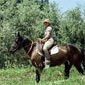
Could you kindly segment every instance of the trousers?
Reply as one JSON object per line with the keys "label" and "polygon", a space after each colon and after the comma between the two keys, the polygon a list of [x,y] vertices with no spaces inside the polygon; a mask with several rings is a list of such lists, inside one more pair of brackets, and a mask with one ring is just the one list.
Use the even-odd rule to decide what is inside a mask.
{"label": "trousers", "polygon": [[45,56],[46,60],[49,60],[50,58],[50,56],[48,50],[54,43],[54,42],[53,38],[51,38],[47,40],[44,44],[43,49]]}

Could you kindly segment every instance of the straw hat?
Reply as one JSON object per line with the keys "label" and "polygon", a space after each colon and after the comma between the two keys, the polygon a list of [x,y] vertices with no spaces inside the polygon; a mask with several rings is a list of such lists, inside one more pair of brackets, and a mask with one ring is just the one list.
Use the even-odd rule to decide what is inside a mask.
{"label": "straw hat", "polygon": [[42,22],[45,23],[49,23],[50,25],[50,20],[48,19],[46,19]]}

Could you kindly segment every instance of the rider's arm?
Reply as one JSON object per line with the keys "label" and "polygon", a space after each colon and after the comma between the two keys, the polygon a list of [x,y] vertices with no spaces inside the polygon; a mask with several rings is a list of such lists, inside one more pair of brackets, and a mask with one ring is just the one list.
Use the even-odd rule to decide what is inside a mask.
{"label": "rider's arm", "polygon": [[45,40],[48,40],[50,38],[52,30],[52,27],[48,27],[46,31],[46,34],[44,38],[42,38],[43,42]]}
{"label": "rider's arm", "polygon": [[43,42],[47,41],[50,37],[51,36],[52,28],[50,27],[49,26],[45,32],[46,33],[44,38],[40,39],[39,37],[38,40]]}
{"label": "rider's arm", "polygon": [[44,38],[42,38],[42,40],[46,40],[49,39],[49,38],[51,34],[51,32],[49,30]]}

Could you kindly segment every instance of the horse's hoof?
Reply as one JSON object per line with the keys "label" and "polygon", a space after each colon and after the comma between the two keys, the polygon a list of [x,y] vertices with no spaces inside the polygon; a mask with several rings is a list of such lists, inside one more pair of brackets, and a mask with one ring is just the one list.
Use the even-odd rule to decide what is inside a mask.
{"label": "horse's hoof", "polygon": [[37,83],[39,83],[39,80],[36,80]]}
{"label": "horse's hoof", "polygon": [[65,76],[64,79],[68,79],[69,77],[70,76]]}
{"label": "horse's hoof", "polygon": [[40,79],[36,78],[36,82],[39,83]]}
{"label": "horse's hoof", "polygon": [[85,75],[85,72],[83,72],[83,75]]}

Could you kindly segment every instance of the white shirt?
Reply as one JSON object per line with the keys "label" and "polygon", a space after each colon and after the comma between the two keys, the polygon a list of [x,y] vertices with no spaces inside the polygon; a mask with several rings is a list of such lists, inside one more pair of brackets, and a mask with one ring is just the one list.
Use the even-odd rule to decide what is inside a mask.
{"label": "white shirt", "polygon": [[45,31],[45,35],[44,33],[45,37],[48,33],[49,31],[51,33],[50,38],[52,38],[52,27],[50,26],[48,26]]}

